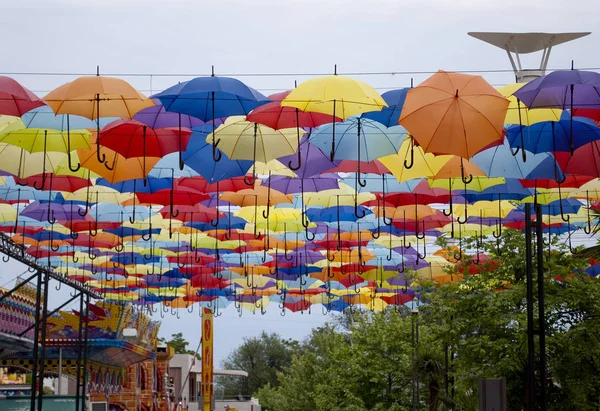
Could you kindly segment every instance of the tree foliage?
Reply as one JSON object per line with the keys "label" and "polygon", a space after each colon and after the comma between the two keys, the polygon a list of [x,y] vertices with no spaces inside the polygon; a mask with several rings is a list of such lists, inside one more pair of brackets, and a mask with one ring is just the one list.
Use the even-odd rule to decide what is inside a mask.
{"label": "tree foliage", "polygon": [[[428,279],[414,279],[415,297],[426,303],[414,314],[405,307],[380,313],[361,313],[355,309],[343,317],[342,321],[318,328],[294,350],[290,364],[262,386],[256,394],[268,411],[333,410],[411,410],[412,378],[418,376],[420,409],[439,410],[478,410],[478,378],[506,377],[508,410],[522,410],[527,408],[527,347],[525,245],[523,233],[505,229],[498,242],[478,244],[489,256],[474,267],[474,259],[466,255],[449,272],[458,281],[440,285]],[[587,261],[572,254],[553,237],[550,252],[544,252],[544,264],[548,405],[549,410],[581,409],[586,410],[598,409],[600,393],[600,282],[582,274]],[[418,324],[418,343],[412,348],[413,329]],[[466,239],[465,249],[475,248],[475,239]],[[538,393],[542,383],[538,378],[535,389]],[[537,286],[534,265],[534,291]]]}
{"label": "tree foliage", "polygon": [[176,354],[187,354],[194,355],[199,359],[199,355],[193,350],[188,349],[189,342],[183,337],[183,333],[179,332],[171,335],[171,339],[167,340],[164,338],[159,338],[159,341],[166,344],[172,348]]}
{"label": "tree foliage", "polygon": [[[243,370],[248,372],[248,393],[253,394],[261,387],[269,384],[273,386],[277,386],[277,372],[291,365],[293,351],[297,348],[297,342],[292,340],[285,340],[275,333],[270,333],[262,332],[260,336],[244,339],[243,344],[230,354],[228,358],[222,364],[223,368],[235,370]],[[236,395],[245,393],[245,387],[241,387],[238,381],[231,381],[226,378],[222,378],[218,381],[224,389],[226,395]]]}

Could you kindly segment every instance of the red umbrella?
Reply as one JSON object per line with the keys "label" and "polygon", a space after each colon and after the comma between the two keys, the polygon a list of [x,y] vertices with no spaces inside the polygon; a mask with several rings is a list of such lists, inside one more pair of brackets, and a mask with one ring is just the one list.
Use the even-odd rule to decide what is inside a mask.
{"label": "red umbrella", "polygon": [[182,189],[174,190],[168,190],[164,189],[151,193],[137,193],[136,196],[141,204],[154,204],[166,206],[174,205],[185,205],[192,206],[210,198],[208,194],[189,191],[183,191]]}
{"label": "red umbrella", "polygon": [[[273,94],[268,97],[272,102],[255,108],[247,117],[247,121],[259,123],[267,126],[273,129],[293,128],[298,127],[314,128],[324,124],[332,122],[332,116],[313,112],[304,112],[292,107],[285,107],[280,105],[282,100],[288,96],[291,91],[286,91]],[[341,118],[336,118],[336,122],[341,122]]]}
{"label": "red umbrella", "polygon": [[[379,174],[392,174],[379,160],[374,160],[370,162],[361,162],[360,169],[362,173]],[[352,160],[342,160],[337,167],[331,170],[328,170],[328,172],[338,172],[355,173],[358,168],[358,161]]]}
{"label": "red umbrella", "polygon": [[573,109],[573,117],[586,117],[596,122],[600,122],[600,109],[592,109],[581,108],[577,109]]}
{"label": "red umbrella", "polygon": [[248,185],[244,181],[244,177],[237,177],[216,182],[217,183],[210,183],[202,177],[182,177],[177,179],[176,183],[176,187],[179,187],[192,190],[203,193],[222,192],[236,192],[248,188]]}
{"label": "red umbrella", "polygon": [[[100,133],[100,144],[120,154],[125,158],[142,157],[162,157],[168,154],[183,150],[186,148],[192,133],[190,130],[180,130],[177,128],[172,128],[152,129],[146,125],[136,120],[117,120],[105,126]],[[179,141],[180,131],[182,142],[181,147]]]}
{"label": "red umbrella", "polygon": [[78,190],[93,185],[89,179],[66,175],[52,175],[51,180],[52,182],[50,186],[43,183],[48,177],[41,174],[28,177],[25,179],[21,179],[14,177],[15,182],[23,186],[28,186],[36,188],[40,186],[42,191],[60,191],[73,193]]}
{"label": "red umbrella", "polygon": [[[213,220],[217,217],[217,213],[221,218],[226,215],[220,211],[219,214],[217,209],[207,207],[201,204],[196,204],[194,205],[178,205],[174,206],[172,212],[176,215],[175,219],[185,222],[198,222],[207,223]],[[159,212],[166,220],[171,214],[171,210],[170,206],[165,206]]]}
{"label": "red umbrella", "polygon": [[585,176],[600,177],[600,145],[597,140],[577,148],[571,156],[569,152],[557,152],[555,156],[561,168],[565,174],[575,174]]}
{"label": "red umbrella", "polygon": [[4,76],[0,76],[0,114],[20,117],[25,113],[37,107],[45,105],[42,100],[29,90],[21,85],[15,80],[9,77]]}
{"label": "red umbrella", "polygon": [[565,188],[578,188],[595,178],[591,176],[578,175],[574,174],[565,176],[565,180],[559,183],[554,178],[548,179],[535,179],[529,180],[519,179],[521,185],[525,188],[538,188],[551,189],[560,187]]}
{"label": "red umbrella", "polygon": [[212,263],[216,260],[214,256],[210,255],[200,252],[192,252],[188,253],[182,254],[175,256],[167,256],[167,260],[171,263],[176,263],[180,265],[196,265],[194,264],[206,265]]}

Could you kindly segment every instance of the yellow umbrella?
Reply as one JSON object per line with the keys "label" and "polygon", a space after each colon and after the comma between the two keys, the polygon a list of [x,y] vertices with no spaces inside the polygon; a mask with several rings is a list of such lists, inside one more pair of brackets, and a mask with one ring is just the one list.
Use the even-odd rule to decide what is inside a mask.
{"label": "yellow umbrella", "polygon": [[[442,165],[435,155],[430,153],[425,153],[420,146],[416,146],[411,150],[412,142],[407,138],[402,144],[398,153],[386,156],[379,159],[382,164],[389,169],[399,182],[407,181],[418,178],[431,177],[435,174]],[[447,157],[445,156],[437,156],[440,157]]]}
{"label": "yellow umbrella", "polygon": [[381,111],[382,107],[387,107],[385,100],[367,83],[335,74],[334,75],[310,79],[302,83],[288,94],[281,103],[282,107],[294,107],[306,112],[314,112],[332,115],[332,150],[330,154],[331,161],[334,161],[335,143],[335,122],[337,118],[345,119],[349,117],[372,111]]}
{"label": "yellow umbrella", "polygon": [[515,92],[525,85],[525,83],[514,83],[498,88],[498,90],[503,96],[509,100],[508,110],[504,122],[506,124],[521,124],[524,126],[529,126],[536,123],[546,121],[560,121],[562,110],[558,109],[528,109],[523,103],[519,102],[513,94]]}
{"label": "yellow umbrella", "polygon": [[17,217],[17,211],[12,205],[8,204],[0,204],[0,223],[11,223],[15,221]]}
{"label": "yellow umbrella", "polygon": [[5,144],[0,144],[0,169],[16,176],[20,179],[35,175],[47,173],[54,173],[58,165],[67,157],[65,153],[51,152],[41,152],[31,153],[17,146]]}
{"label": "yellow umbrella", "polygon": [[90,132],[87,130],[74,130],[70,131],[70,147],[67,141],[67,131],[63,131],[52,129],[27,128],[27,129],[4,132],[0,135],[0,143],[13,145],[22,148],[31,153],[38,152],[57,152],[66,153],[69,149],[73,150],[81,148],[90,148]]}
{"label": "yellow umbrella", "polygon": [[296,173],[283,164],[277,160],[272,160],[266,163],[259,161],[255,162],[255,170],[256,174],[261,175],[267,175],[270,173],[273,175],[277,175],[291,177],[297,177]]}
{"label": "yellow umbrella", "polygon": [[306,206],[317,206],[330,207],[337,206],[339,201],[339,206],[347,206],[354,205],[354,199],[356,198],[357,203],[361,204],[368,201],[377,199],[375,195],[369,192],[360,192],[357,197],[353,188],[346,184],[340,183],[338,189],[324,190],[317,193],[304,193],[304,201]]}
{"label": "yellow umbrella", "polygon": [[[246,121],[245,116],[232,116],[227,118],[225,122],[216,129],[215,134],[217,140],[219,149],[225,153],[231,160],[248,160],[259,161],[265,163],[277,158],[295,153],[297,148],[297,132],[295,128],[275,130],[260,124]],[[213,142],[213,136],[211,132],[206,138],[206,142]],[[306,133],[302,130],[302,134]]]}
{"label": "yellow umbrella", "polygon": [[385,100],[367,83],[347,77],[334,75],[307,80],[291,91],[285,99],[281,102],[281,106],[295,107],[302,111],[328,114],[343,119],[367,112],[378,111],[387,106]]}
{"label": "yellow umbrella", "polygon": [[467,214],[473,216],[481,216],[482,218],[495,217],[505,218],[515,207],[508,201],[502,200],[504,201],[479,201],[473,204],[466,206],[466,210],[460,207],[454,212],[458,216],[465,216],[465,210]]}
{"label": "yellow umbrella", "polygon": [[82,188],[72,193],[65,194],[65,200],[70,201],[75,201],[101,203],[105,203],[120,204],[126,201],[132,197],[134,193],[122,193],[112,188],[104,186],[93,186]]}
{"label": "yellow umbrella", "polygon": [[0,115],[0,133],[6,133],[11,131],[25,129],[26,127],[20,117],[11,116],[5,115]]}
{"label": "yellow umbrella", "polygon": [[452,190],[465,189],[473,191],[482,191],[490,187],[497,185],[505,184],[506,180],[504,178],[496,177],[491,178],[485,177],[473,177],[471,181],[466,186],[461,178],[456,178],[433,180],[428,178],[428,181],[430,188],[443,188]]}
{"label": "yellow umbrella", "polygon": [[212,133],[206,137],[206,142],[211,143],[216,140],[215,145],[232,160],[250,160],[254,161],[252,174],[256,176],[256,160],[266,163],[277,158],[294,154],[298,148],[298,133],[304,135],[305,131],[292,128],[275,130],[259,123],[247,122],[245,116],[231,116]]}
{"label": "yellow umbrella", "polygon": [[[267,206],[245,206],[233,214],[236,216],[242,218],[250,223],[259,222],[265,222],[268,220],[263,216],[267,209]],[[298,221],[302,218],[301,211],[302,210],[289,208],[279,208],[269,210],[269,221],[278,222],[288,222]]]}

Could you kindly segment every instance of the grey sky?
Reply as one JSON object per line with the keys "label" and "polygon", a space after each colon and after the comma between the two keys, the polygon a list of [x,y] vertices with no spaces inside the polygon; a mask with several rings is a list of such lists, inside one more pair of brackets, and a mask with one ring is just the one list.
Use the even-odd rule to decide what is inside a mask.
{"label": "grey sky", "polygon": [[[595,31],[600,13],[600,2],[596,0],[493,0],[327,0],[215,0],[0,0],[0,36],[3,40],[0,72],[9,73],[35,72],[94,73],[98,64],[102,73],[209,74],[211,65],[215,65],[217,74],[264,73],[331,73],[336,63],[340,72],[380,72],[511,69],[506,55],[500,50],[467,36],[467,31]],[[288,315],[282,319],[274,309],[266,318],[246,312],[240,320],[231,307],[216,322],[216,356],[217,363],[239,344],[243,336],[255,335],[263,329],[277,331],[288,337],[299,338],[328,318],[319,315]],[[552,50],[549,68],[568,68],[574,59],[576,67],[600,67],[597,51],[598,33]],[[182,310],[182,319],[178,321],[168,315],[163,322],[161,335],[181,331],[195,345],[200,337],[197,311],[190,316]],[[289,88],[306,78],[301,76],[249,77],[240,79],[267,94]],[[41,95],[72,78],[67,76],[14,75],[20,82]],[[187,78],[138,76],[125,78],[145,93],[156,92]],[[388,75],[359,77],[380,90],[409,86],[411,75]],[[513,81],[512,73],[490,74],[483,74],[495,86]],[[10,263],[0,269],[0,283],[5,283],[20,270]],[[427,75],[413,75],[416,84]],[[525,59],[537,63],[537,58]]]}

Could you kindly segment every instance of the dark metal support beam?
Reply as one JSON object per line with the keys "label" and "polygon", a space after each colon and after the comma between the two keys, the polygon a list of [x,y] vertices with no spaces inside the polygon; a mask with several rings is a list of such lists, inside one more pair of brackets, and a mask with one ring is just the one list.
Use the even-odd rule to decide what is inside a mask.
{"label": "dark metal support beam", "polygon": [[41,309],[42,277],[42,272],[38,271],[36,274],[38,278],[37,281],[36,293],[35,322],[33,344],[32,374],[31,383],[30,406],[30,410],[35,410],[37,387],[37,377],[39,342],[39,335],[40,325],[39,318]]}
{"label": "dark metal support beam", "polygon": [[541,411],[547,411],[547,403],[546,360],[546,350],[545,337],[546,333],[545,314],[544,287],[544,266],[543,231],[542,222],[543,214],[542,205],[536,204],[536,225],[537,247],[537,268],[538,302],[538,323],[539,339],[540,361],[540,401]]}
{"label": "dark metal support beam", "polygon": [[535,411],[535,352],[534,329],[534,312],[533,289],[533,266],[532,235],[532,223],[531,219],[532,215],[530,203],[525,203],[525,242],[526,276],[526,289],[527,311],[527,336],[528,358],[528,382],[527,384],[529,388],[528,393],[528,411]]}
{"label": "dark metal support beam", "polygon": [[[80,391],[81,383],[81,358],[82,354],[81,345],[78,345],[78,354],[76,364],[76,370],[77,368],[76,377],[76,383],[75,406],[75,410],[78,411],[80,410],[80,401],[81,389]],[[83,293],[79,293],[80,302],[78,330],[78,341],[82,341],[83,335],[82,331],[83,323],[83,319],[82,315],[83,311],[83,300],[84,296]]]}
{"label": "dark metal support beam", "polygon": [[40,337],[41,341],[40,354],[37,359],[40,363],[39,368],[39,375],[38,377],[40,386],[37,403],[37,411],[43,411],[43,385],[45,369],[46,333],[47,335],[47,322],[48,314],[47,316],[48,294],[49,282],[50,278],[47,272],[44,273],[43,286],[43,309],[41,313],[42,317],[40,326],[41,328],[41,335]]}
{"label": "dark metal support beam", "polygon": [[14,243],[8,235],[0,232],[0,252],[22,263],[35,270],[46,273],[52,278],[76,290],[88,295],[96,299],[102,299],[102,295],[96,292],[89,287],[79,282],[70,279],[63,275],[53,272],[50,267],[45,267],[38,264],[35,258],[25,252],[27,247]]}
{"label": "dark metal support beam", "polygon": [[87,371],[88,349],[88,338],[89,318],[89,314],[90,298],[89,293],[86,297],[85,320],[85,326],[83,350],[83,374],[82,397],[82,410],[85,411],[87,410],[86,396],[87,384]]}

